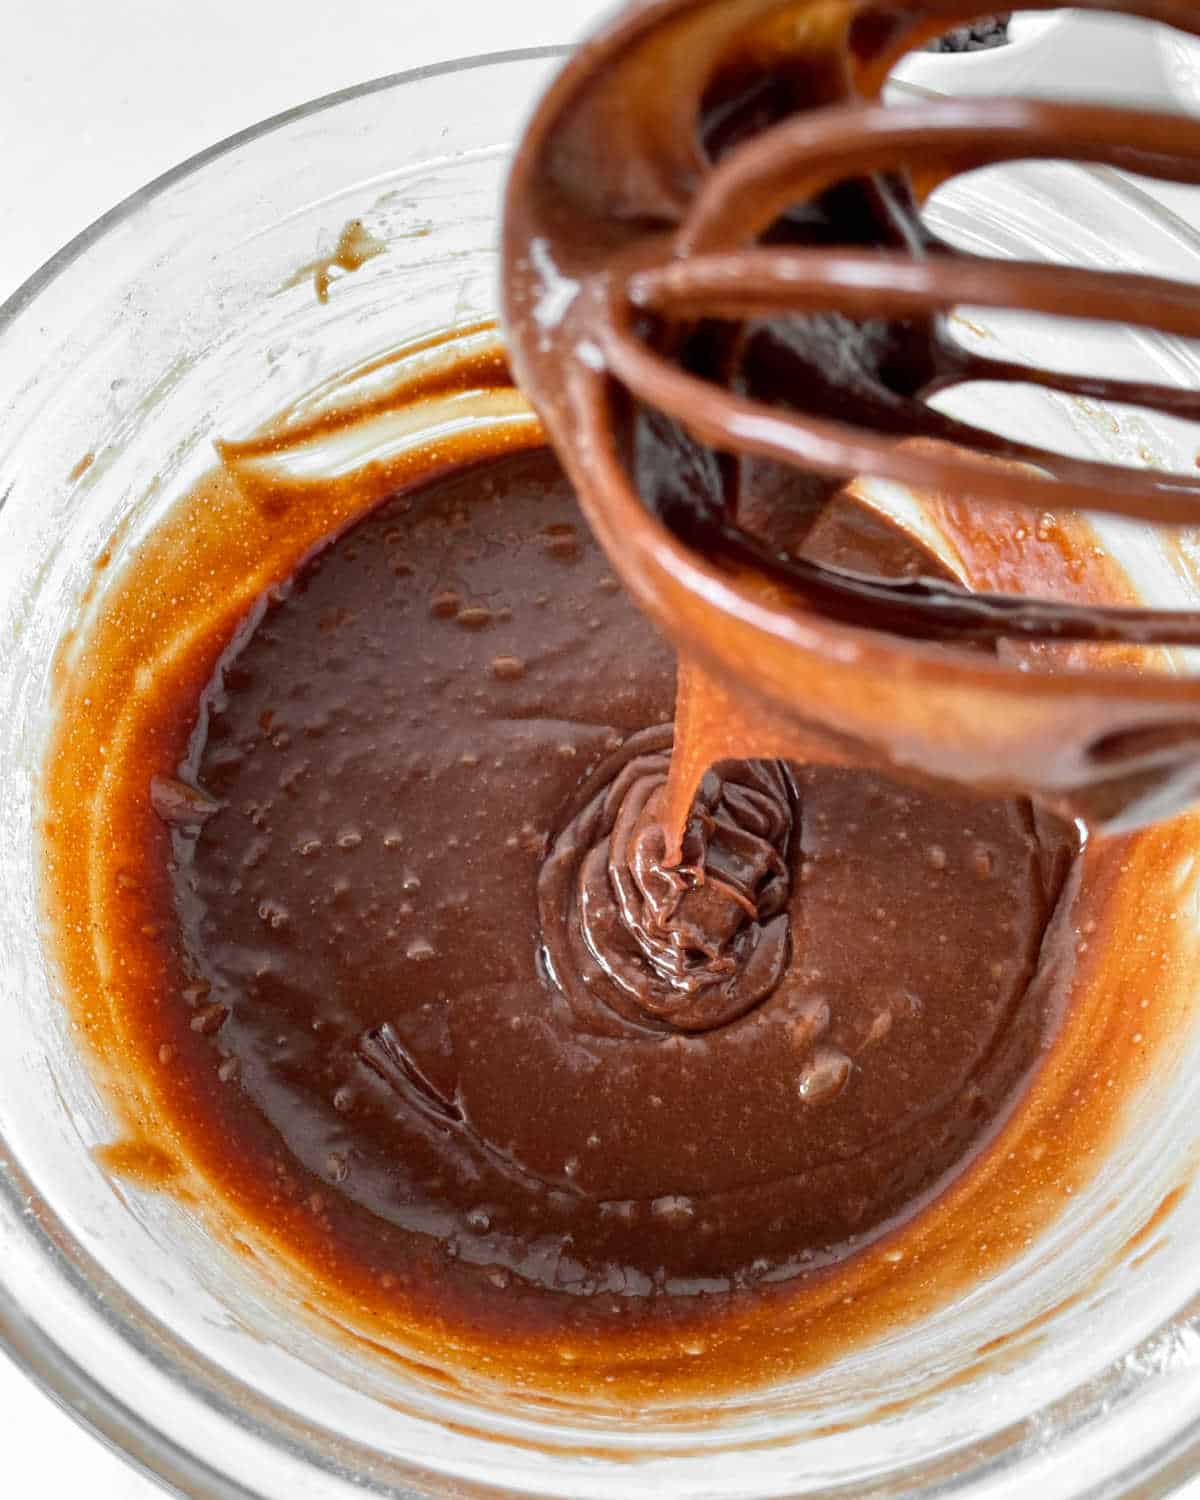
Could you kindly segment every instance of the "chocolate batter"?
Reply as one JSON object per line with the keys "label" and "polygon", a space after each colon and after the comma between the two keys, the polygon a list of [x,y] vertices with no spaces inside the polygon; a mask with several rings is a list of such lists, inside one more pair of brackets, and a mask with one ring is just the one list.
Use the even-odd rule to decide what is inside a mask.
{"label": "chocolate batter", "polygon": [[[159,613],[136,605],[181,563],[148,557],[73,703],[52,782],[51,882],[74,931],[121,951],[121,979],[97,1043],[158,1067],[146,1089],[166,1127],[152,1157],[161,1183],[176,1150],[316,1279],[432,1358],[547,1388],[546,1363],[585,1359],[595,1380],[655,1383],[671,1359],[727,1344],[706,1380],[762,1379],[765,1317],[778,1370],[832,1346],[863,1284],[881,1311],[918,1308],[879,1283],[927,1252],[936,1208],[986,1166],[1014,1221],[993,1220],[988,1239],[1011,1248],[1031,1232],[987,1147],[1007,1130],[1026,1187],[1047,1149],[1021,1156],[1018,1101],[1079,1023],[1071,999],[1094,968],[1073,941],[1112,895],[1111,869],[1136,870],[1136,847],[1084,854],[1076,829],[1028,800],[1072,806],[1078,763],[1033,779],[1034,748],[1007,780],[944,732],[947,754],[888,758],[878,743],[805,718],[812,703],[763,706],[760,658],[744,658],[749,689],[710,668],[738,642],[697,585],[690,616],[653,570],[667,554],[742,590],[749,624],[774,608],[812,634],[873,625],[900,657],[982,684],[1037,664],[1026,642],[1192,639],[1191,617],[1142,619],[1072,526],[986,558],[1009,523],[999,492],[1039,493],[1028,471],[971,461],[993,519],[956,516],[954,492],[930,502],[961,551],[957,570],[837,484],[845,456],[797,471],[779,440],[734,457],[720,439],[728,398],[788,404],[800,421],[851,414],[879,433],[967,437],[923,404],[954,355],[938,321],[910,308],[781,318],[738,259],[715,308],[691,306],[688,261],[666,264],[658,231],[680,208],[637,152],[609,154],[616,178],[579,171],[632,112],[555,113],[566,89],[633,85],[600,46],[585,54],[534,126],[510,198],[508,299],[518,362],[567,463],[523,439],[438,447],[381,496],[376,475],[330,488],[322,526],[237,467],[278,440],[225,451],[239,490],[213,480],[210,566],[173,598],[211,597],[230,520],[245,526],[245,565],[287,525],[310,526],[315,547],[275,551],[261,586],[174,651],[151,652]],[[735,66],[707,76],[700,140],[714,162],[795,109],[842,97],[850,45],[862,64],[930,31],[910,7],[845,4],[766,75]],[[762,226],[768,244],[900,246],[937,258],[908,190],[888,165]],[[1145,812],[1162,779],[1176,797],[1195,758],[1188,723],[1088,768],[1093,805]],[[1121,686],[1072,708],[1080,739],[1114,702],[1159,728],[1183,694]],[[107,886],[63,856],[80,818],[101,817],[115,893],[103,917],[88,907]],[[94,809],[86,797],[94,701],[131,713]],[[623,592],[572,488],[623,572],[687,651],[677,705],[674,653]],[[967,592],[1055,577],[1063,596],[1046,606]],[[949,449],[915,446],[899,461],[962,477]],[[733,28],[780,8],[739,2],[719,12]],[[676,375],[705,388],[699,407],[681,416]],[[1078,1093],[1046,1087],[1076,1129]],[[609,294],[632,265],[632,312]],[[662,19],[711,6],[642,7]],[[638,10],[612,36],[637,34]]]}
{"label": "chocolate batter", "polygon": [[[321,551],[256,610],[200,700],[191,750],[175,781],[155,783],[158,812],[172,825],[172,868],[192,1025],[207,1041],[194,1065],[227,1075],[322,1192],[329,1224],[397,1228],[378,1242],[379,1266],[450,1298],[460,1278],[589,1300],[595,1324],[626,1316],[623,1301],[724,1292],[828,1262],[903,1214],[983,1139],[1046,1043],[1056,994],[1033,980],[1074,842],[1060,829],[1039,826],[1026,803],[950,803],[860,773],[749,762],[721,764],[706,777],[685,834],[683,867],[666,871],[656,807],[665,783],[674,693],[673,656],[616,585],[554,460],[541,453],[478,465],[396,496]],[[912,549],[880,529],[871,536],[880,569],[903,571]]]}

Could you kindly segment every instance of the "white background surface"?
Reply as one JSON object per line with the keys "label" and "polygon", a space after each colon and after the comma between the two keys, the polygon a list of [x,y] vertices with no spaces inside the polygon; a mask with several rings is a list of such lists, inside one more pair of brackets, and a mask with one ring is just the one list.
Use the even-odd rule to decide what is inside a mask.
{"label": "white background surface", "polygon": [[[4,34],[0,50],[0,303],[65,242],[111,206],[178,161],[257,121],[317,96],[384,74],[456,56],[572,40],[611,5],[602,0],[202,0],[0,0]],[[90,1500],[152,1500],[162,1492],[103,1450],[0,1357],[0,1493],[15,1500],[54,1500],[82,1493]]]}
{"label": "white background surface", "polygon": [[[226,135],[305,100],[376,76],[455,56],[571,40],[610,7],[606,0],[210,0],[186,5],[180,0],[0,0],[5,24],[0,67],[0,303],[65,242],[111,206],[161,172]],[[58,1500],[82,1490],[90,1500],[151,1500],[161,1492],[105,1451],[0,1358],[1,1493],[16,1500]],[[1097,75],[1121,72],[1123,51],[1110,31],[1099,44]],[[1186,70],[1200,88],[1199,53]],[[1191,1500],[1200,1500],[1199,1485],[1187,1487]]]}

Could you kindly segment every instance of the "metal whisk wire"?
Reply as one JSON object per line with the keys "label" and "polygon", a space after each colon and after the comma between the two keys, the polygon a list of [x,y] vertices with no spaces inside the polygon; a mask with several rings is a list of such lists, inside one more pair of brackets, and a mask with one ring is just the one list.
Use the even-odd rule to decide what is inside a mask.
{"label": "metal whisk wire", "polygon": [[[1019,503],[1039,512],[1086,509],[1173,525],[1200,522],[1200,476],[1155,472],[1072,458],[958,422],[955,445],[913,445],[871,427],[773,405],[687,372],[641,333],[648,314],[654,324],[834,313],[851,319],[933,317],[965,304],[1132,326],[1189,338],[1200,337],[1200,287],[1155,277],[974,257],[943,244],[928,232],[905,252],[759,245],[754,240],[784,213],[847,180],[873,172],[907,172],[918,197],[967,170],[1014,160],[1064,158],[1114,166],[1177,182],[1200,183],[1200,121],[1121,110],[1006,99],[936,101],[894,110],[880,105],[838,106],[790,119],[739,146],[713,168],[678,230],[639,246],[626,263],[611,268],[596,295],[597,335],[609,371],[637,400],[675,420],[696,439],[720,451],[756,455],[835,478],[871,475],[922,490],[956,491],[982,502]],[[964,595],[928,581],[871,582],[764,553],[752,538],[728,533],[724,543],[748,565],[769,564],[826,613],[928,638],[1126,640],[1142,644],[1200,643],[1200,621],[1194,613],[1043,605],[1013,596]],[[1200,391],[1042,370],[973,355],[944,339],[952,367],[915,395],[918,400],[970,380],[1017,381],[1200,419]],[[997,466],[997,453],[1025,467]]]}

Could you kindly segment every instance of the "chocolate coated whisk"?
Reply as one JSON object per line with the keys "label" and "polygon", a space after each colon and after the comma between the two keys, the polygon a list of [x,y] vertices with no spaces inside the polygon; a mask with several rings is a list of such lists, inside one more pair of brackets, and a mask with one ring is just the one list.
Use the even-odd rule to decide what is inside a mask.
{"label": "chocolate coated whisk", "polygon": [[[786,120],[738,147],[714,168],[677,231],[635,251],[610,272],[596,336],[612,373],[645,405],[670,416],[697,439],[721,451],[753,454],[841,480],[867,474],[928,491],[1029,506],[1034,512],[1082,508],[1175,525],[1200,521],[1200,478],[1075,459],[943,418],[934,430],[957,446],[908,445],[867,425],[786,409],[722,387],[681,367],[638,332],[639,321],[743,320],[832,313],[848,319],[928,320],[930,378],[905,397],[915,409],[912,432],[929,431],[928,397],[967,380],[1016,382],[1200,418],[1200,392],[1097,376],[1073,375],[981,357],[950,341],[939,317],[961,303],[1134,326],[1187,337],[1200,337],[1200,287],[1161,278],[968,256],[935,239],[927,229],[907,251],[754,243],[784,215],[844,182],[873,173],[908,173],[922,195],[963,172],[1005,161],[1054,158],[1100,163],[1179,182],[1200,182],[1200,121],[1123,109],[1018,100],[945,100],[890,110],[879,105],[840,106]],[[715,539],[720,550],[786,580],[824,613],[927,638],[994,639],[1000,636],[1168,644],[1200,642],[1200,618],[1195,613],[1078,606],[961,591],[925,580],[888,582],[861,579],[773,553],[728,523]],[[976,451],[1036,466],[1017,470],[978,460]]]}
{"label": "chocolate coated whisk", "polygon": [[[1171,527],[1200,523],[1200,474],[1153,472],[1066,456],[949,416],[930,398],[964,382],[1006,382],[1200,419],[1200,391],[1120,379],[1115,372],[1075,375],[982,356],[952,339],[948,314],[962,304],[1200,337],[1200,287],[1162,278],[973,256],[937,238],[922,213],[931,191],[961,174],[1001,163],[1061,159],[1200,184],[1200,121],[1130,109],[1018,99],[936,100],[886,110],[878,100],[892,66],[941,31],[983,15],[986,0],[637,0],[577,51],[539,103],[515,159],[504,209],[504,315],[516,375],[546,424],[592,526],[634,596],[689,656],[684,718],[703,700],[705,724],[726,733],[719,753],[874,765],[903,775],[1034,796],[1104,827],[1130,827],[1168,815],[1200,798],[1200,680],[1151,652],[1092,651],[1092,644],[1200,645],[1200,611],[1128,608],[1132,590],[1091,556],[1069,513],[1094,510]],[[875,477],[908,487],[979,553],[978,592],[941,577],[881,577],[797,554],[841,484]],[[1082,0],[1080,9],[1130,14],[1200,35],[1196,0]],[[1063,651],[953,649],[1005,643],[1068,643]],[[1056,521],[1063,535],[1041,551],[1021,539]],[[1041,579],[1068,599],[1031,597]]]}

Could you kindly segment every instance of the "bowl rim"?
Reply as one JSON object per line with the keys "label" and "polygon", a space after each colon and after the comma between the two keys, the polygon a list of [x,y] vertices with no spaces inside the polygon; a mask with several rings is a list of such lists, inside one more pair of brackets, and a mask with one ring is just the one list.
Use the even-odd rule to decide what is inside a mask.
{"label": "bowl rim", "polygon": [[255,122],[190,155],[137,188],[84,227],[34,270],[0,305],[0,336],[34,299],[87,250],[130,215],[179,182],[227,154],[293,123],[331,108],[398,86],[494,65],[567,57],[574,49],[571,43],[560,43],[461,56],[387,74],[320,95]]}
{"label": "bowl rim", "polygon": [[[0,1279],[0,1352],[66,1415],[144,1477],[193,1500],[262,1500],[260,1493],[247,1487],[215,1459],[203,1458],[159,1424],[150,1413],[132,1408],[84,1370],[67,1348],[27,1313],[10,1288]],[[572,45],[561,43],[459,56],[391,73],[327,93],[259,120],[186,158],[137,188],[74,235],[0,303],[0,339],[7,337],[17,321],[34,307],[40,295],[107,234],[177,184],[229,154],[287,126],[349,102],[412,83],[500,65],[560,59],[572,53]],[[20,1169],[0,1143],[0,1207],[12,1212],[15,1223],[27,1218]],[[40,1241],[39,1255],[48,1253],[45,1234],[29,1236]]]}

